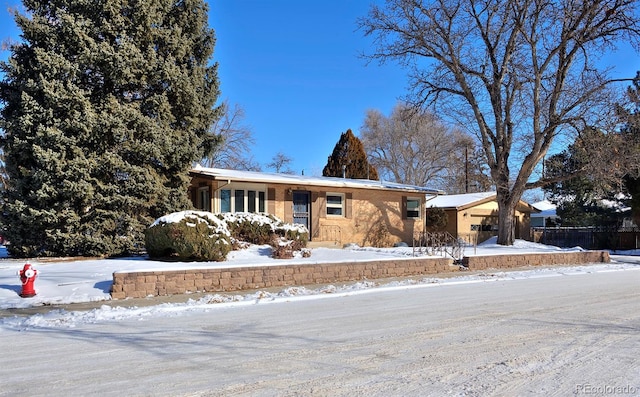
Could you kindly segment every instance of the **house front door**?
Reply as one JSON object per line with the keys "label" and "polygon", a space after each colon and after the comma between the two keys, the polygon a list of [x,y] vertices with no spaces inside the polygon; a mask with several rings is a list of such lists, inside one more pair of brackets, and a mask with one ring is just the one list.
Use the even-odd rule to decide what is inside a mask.
{"label": "house front door", "polygon": [[310,223],[310,193],[307,191],[293,191],[293,222],[296,224],[301,224],[307,227],[309,231],[309,236],[311,236]]}

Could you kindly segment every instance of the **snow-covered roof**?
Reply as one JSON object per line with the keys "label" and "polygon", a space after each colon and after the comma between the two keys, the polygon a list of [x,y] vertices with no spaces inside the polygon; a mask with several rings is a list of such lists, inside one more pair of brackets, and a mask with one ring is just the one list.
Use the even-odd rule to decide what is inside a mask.
{"label": "snow-covered roof", "polygon": [[408,185],[385,181],[341,178],[329,177],[321,177],[298,175],[249,171],[243,171],[215,168],[206,168],[198,165],[191,170],[191,175],[195,174],[212,177],[216,180],[224,180],[240,182],[258,182],[263,183],[286,184],[305,186],[339,187],[346,188],[379,189],[403,191],[436,195],[445,193],[436,189],[412,185]]}
{"label": "snow-covered roof", "polygon": [[555,210],[556,209],[556,205],[551,202],[547,199],[531,204],[533,207],[541,211]]}
{"label": "snow-covered roof", "polygon": [[556,205],[546,199],[532,204],[530,205],[541,212],[531,214],[531,218],[557,218],[556,209]]}
{"label": "snow-covered roof", "polygon": [[496,197],[496,192],[479,192],[477,193],[473,193],[449,195],[441,195],[427,200],[426,205],[428,207],[451,208],[459,209],[467,206],[491,199]]}

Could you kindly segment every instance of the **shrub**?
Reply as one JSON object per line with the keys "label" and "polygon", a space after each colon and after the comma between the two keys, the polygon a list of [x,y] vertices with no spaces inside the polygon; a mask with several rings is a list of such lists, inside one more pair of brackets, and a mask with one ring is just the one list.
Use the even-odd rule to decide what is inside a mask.
{"label": "shrub", "polygon": [[425,225],[428,231],[444,231],[448,223],[448,218],[446,213],[444,209],[436,207],[427,208],[425,220],[426,221]]}
{"label": "shrub", "polygon": [[145,232],[145,242],[148,255],[152,258],[158,258],[180,260],[207,261],[224,261],[231,248],[231,239],[226,224],[208,212],[192,211],[185,211],[174,213],[158,219]]}
{"label": "shrub", "polygon": [[306,247],[308,240],[308,231],[305,226],[297,224],[287,224],[275,216],[268,214],[236,213],[221,213],[216,216],[226,223],[233,239],[235,239],[253,244],[269,244],[273,246],[274,236],[282,237],[288,240],[296,241],[302,247]]}
{"label": "shrub", "polygon": [[273,234],[273,237],[269,244],[273,247],[272,253],[272,257],[276,259],[289,259],[294,257],[296,252],[300,251],[303,257],[310,257],[310,252],[304,248],[306,245],[306,241],[300,240],[289,240],[285,238],[277,236],[276,234]]}
{"label": "shrub", "polygon": [[221,213],[215,215],[224,222],[225,222],[232,237],[237,240],[253,244],[265,244],[269,243],[273,230],[273,220],[271,216],[246,213]]}
{"label": "shrub", "polygon": [[[191,211],[185,211],[168,215],[157,220],[145,232],[146,249],[149,257],[179,260],[212,261],[223,261],[231,250],[244,248],[249,244],[270,244],[274,249],[273,257],[282,258],[291,258],[296,251],[302,251],[308,241],[308,231],[303,225],[287,224],[272,215],[245,213],[227,213],[213,214],[209,212]],[[303,255],[309,255],[303,251]]]}

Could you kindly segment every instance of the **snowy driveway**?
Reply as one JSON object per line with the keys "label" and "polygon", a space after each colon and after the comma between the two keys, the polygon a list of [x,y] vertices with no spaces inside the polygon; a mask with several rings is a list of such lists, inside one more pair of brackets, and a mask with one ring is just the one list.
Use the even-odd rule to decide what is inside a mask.
{"label": "snowy driveway", "polygon": [[626,390],[640,395],[640,270],[628,270],[459,284],[365,292],[344,296],[329,296],[325,299],[293,299],[287,302],[235,306],[213,305],[208,309],[170,311],[162,315],[66,326],[3,326],[0,331],[0,396],[28,395],[35,396],[97,395],[106,396],[155,396],[302,395],[306,396],[401,395],[578,395],[596,391]]}

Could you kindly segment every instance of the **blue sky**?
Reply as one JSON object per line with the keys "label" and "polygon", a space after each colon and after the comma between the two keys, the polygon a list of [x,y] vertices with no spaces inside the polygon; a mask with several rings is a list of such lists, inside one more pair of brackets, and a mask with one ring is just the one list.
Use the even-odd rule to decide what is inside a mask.
{"label": "blue sky", "polygon": [[404,93],[406,84],[405,73],[392,65],[380,66],[376,63],[367,64],[359,56],[370,43],[356,27],[356,18],[366,15],[370,2],[349,0],[302,1],[277,0],[210,1],[210,23],[217,33],[216,53],[223,97],[244,107],[248,123],[252,126],[256,141],[255,158],[264,165],[279,151],[293,159],[290,169],[299,174],[303,169],[306,175],[319,175],[341,134],[350,128],[356,133],[362,124],[367,108],[377,108],[387,113]]}
{"label": "blue sky", "polygon": [[[312,1],[288,0],[209,0],[210,8],[209,14],[210,26],[216,31],[217,41],[213,60],[219,63],[219,76],[222,94],[220,98],[243,107],[246,114],[245,122],[251,127],[255,141],[252,154],[264,170],[275,154],[281,152],[293,160],[290,167],[296,174],[303,171],[307,175],[320,175],[341,133],[351,128],[357,135],[367,109],[377,109],[387,115],[399,98],[406,93],[406,72],[394,64],[367,63],[358,55],[371,49],[371,40],[356,30],[356,19],[367,14],[370,2],[365,0],[334,0]],[[639,56],[627,48],[609,57],[607,62],[615,67],[613,77],[633,77],[640,68]],[[19,34],[8,11],[9,7],[20,6],[17,0],[2,0],[0,11],[0,39],[19,40]],[[0,58],[7,59],[8,52],[0,52]]]}

